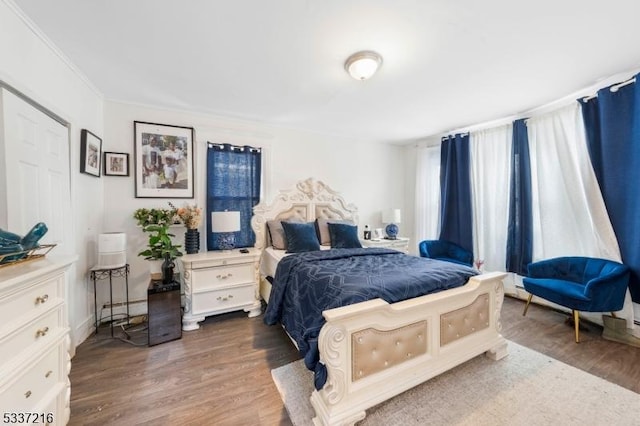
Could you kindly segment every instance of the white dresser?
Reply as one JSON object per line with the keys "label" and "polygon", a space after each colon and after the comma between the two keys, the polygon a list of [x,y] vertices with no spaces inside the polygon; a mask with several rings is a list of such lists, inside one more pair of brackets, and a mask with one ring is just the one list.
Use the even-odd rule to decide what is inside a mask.
{"label": "white dresser", "polygon": [[232,311],[243,310],[249,313],[249,317],[260,315],[261,311],[261,304],[258,292],[259,251],[253,248],[249,248],[247,253],[242,253],[237,249],[229,251],[213,251],[181,256],[180,260],[184,268],[184,282],[185,304],[182,327],[184,331],[194,330],[199,328],[198,322],[202,321],[208,316]]}
{"label": "white dresser", "polygon": [[69,346],[70,342],[65,300],[66,271],[76,259],[70,258],[54,260],[44,258],[37,260],[0,268],[0,415],[5,423],[49,424],[66,425],[70,416],[70,382],[68,377],[70,368]]}

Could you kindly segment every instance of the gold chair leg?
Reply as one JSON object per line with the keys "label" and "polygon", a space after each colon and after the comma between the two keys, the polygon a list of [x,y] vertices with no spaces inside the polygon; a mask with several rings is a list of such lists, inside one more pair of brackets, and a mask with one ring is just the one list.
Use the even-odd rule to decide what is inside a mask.
{"label": "gold chair leg", "polygon": [[615,318],[617,318],[616,314],[614,312],[610,312],[612,317]]}
{"label": "gold chair leg", "polygon": [[573,310],[574,323],[575,331],[575,342],[578,343],[579,343],[579,311],[575,310]]}
{"label": "gold chair leg", "polygon": [[530,294],[528,298],[522,315],[525,316],[528,310],[528,308],[533,296],[533,294]]}

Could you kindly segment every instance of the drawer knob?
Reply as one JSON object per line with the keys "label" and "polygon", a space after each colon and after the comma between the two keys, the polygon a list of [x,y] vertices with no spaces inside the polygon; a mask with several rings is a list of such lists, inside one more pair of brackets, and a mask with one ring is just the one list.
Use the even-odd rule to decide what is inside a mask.
{"label": "drawer knob", "polygon": [[53,372],[54,371],[50,370],[45,374],[45,378],[49,378]]}
{"label": "drawer knob", "polygon": [[35,303],[36,305],[40,304],[44,304],[48,299],[49,298],[48,294],[44,294],[43,296],[40,296],[36,298]]}
{"label": "drawer knob", "polygon": [[46,335],[48,333],[49,329],[49,327],[45,327],[41,329],[38,329],[36,333],[36,338],[42,337]]}
{"label": "drawer knob", "polygon": [[220,296],[216,299],[219,301],[226,301],[233,298],[233,295],[229,295],[227,296]]}
{"label": "drawer knob", "polygon": [[221,279],[226,279],[230,277],[232,277],[232,273],[228,273],[223,275],[221,274],[217,275],[216,278]]}
{"label": "drawer knob", "polygon": [[32,394],[32,393],[30,390],[25,393],[25,398],[29,398]]}

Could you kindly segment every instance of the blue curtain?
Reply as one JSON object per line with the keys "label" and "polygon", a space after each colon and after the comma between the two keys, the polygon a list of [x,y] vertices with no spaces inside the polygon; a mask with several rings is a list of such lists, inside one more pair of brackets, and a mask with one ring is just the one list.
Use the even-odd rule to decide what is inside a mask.
{"label": "blue curtain", "polygon": [[441,189],[440,234],[439,239],[451,241],[473,253],[472,207],[471,188],[469,134],[458,134],[443,139],[441,149],[440,185]]}
{"label": "blue curtain", "polygon": [[514,121],[513,126],[510,189],[509,215],[507,245],[506,270],[526,277],[527,271],[527,265],[532,261],[533,239],[532,204],[530,155],[529,151],[528,136],[525,119]]}
{"label": "blue curtain", "polygon": [[621,87],[614,93],[608,87],[598,91],[597,97],[587,101],[581,100],[590,157],[620,249],[623,262],[632,269],[629,287],[632,299],[635,303],[640,303],[640,197],[637,192],[640,181],[640,93],[638,75],[636,79],[637,83]]}
{"label": "blue curtain", "polygon": [[253,212],[253,207],[260,201],[261,167],[261,149],[248,146],[235,146],[228,144],[213,144],[209,143],[207,155],[207,250],[216,250],[221,248],[216,245],[216,240],[211,232],[211,211],[239,211],[241,218],[241,231],[235,234],[235,247],[249,247],[255,244],[255,235],[251,228],[250,222]]}

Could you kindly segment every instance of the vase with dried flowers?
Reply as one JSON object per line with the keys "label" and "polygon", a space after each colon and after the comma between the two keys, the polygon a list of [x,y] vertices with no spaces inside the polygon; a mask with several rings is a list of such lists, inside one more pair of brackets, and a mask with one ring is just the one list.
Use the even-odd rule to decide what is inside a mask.
{"label": "vase with dried flowers", "polygon": [[173,204],[169,203],[170,207],[176,210],[176,214],[180,221],[184,224],[187,229],[185,233],[185,250],[187,254],[193,254],[199,252],[200,242],[200,236],[198,228],[200,225],[202,218],[202,209],[196,205],[186,205],[177,209]]}

